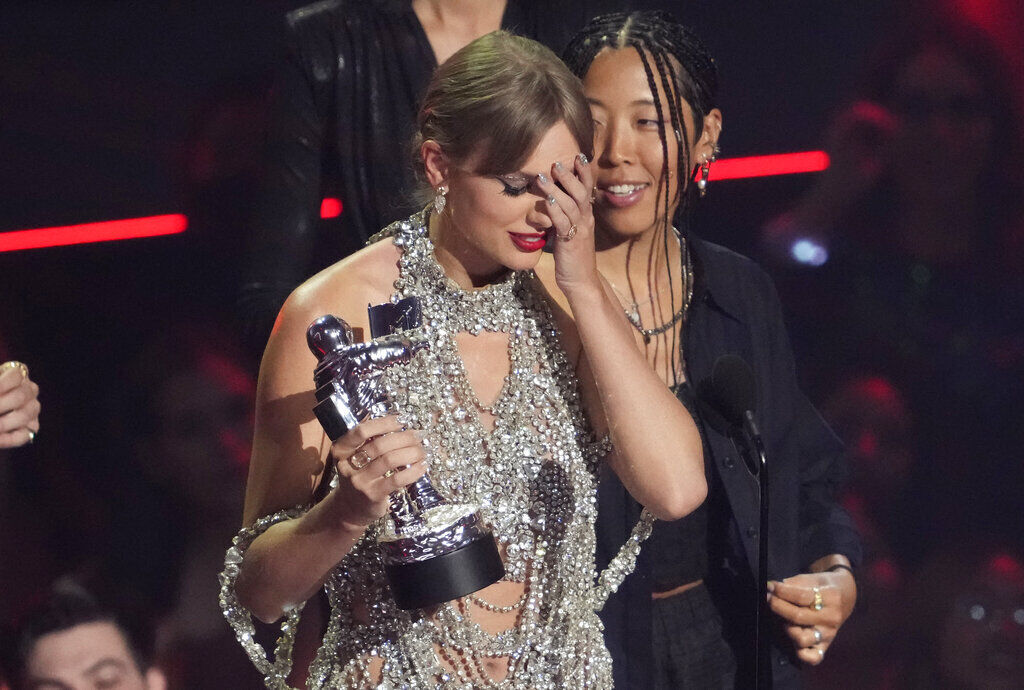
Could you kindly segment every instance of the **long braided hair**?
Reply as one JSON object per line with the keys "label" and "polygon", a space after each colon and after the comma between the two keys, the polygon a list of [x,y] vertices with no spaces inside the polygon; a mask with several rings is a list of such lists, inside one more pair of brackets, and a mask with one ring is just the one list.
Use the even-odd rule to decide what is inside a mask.
{"label": "long braided hair", "polygon": [[[664,11],[611,12],[594,18],[572,39],[563,52],[563,60],[579,78],[583,79],[596,57],[602,50],[634,48],[641,59],[652,95],[659,123],[658,130],[664,161],[655,193],[659,203],[664,256],[669,257],[669,234],[674,225],[671,208],[675,205],[682,238],[686,238],[692,217],[692,210],[698,195],[692,180],[698,167],[689,160],[689,129],[698,136],[702,130],[704,118],[716,105],[718,82],[717,66],[703,42],[688,28]],[[680,352],[678,337],[679,329],[671,328],[670,369],[675,384]],[[677,157],[677,170],[669,171],[669,131],[674,134]],[[684,99],[689,104],[693,118],[689,128],[684,124],[681,103]],[[668,104],[668,128],[661,102],[657,97],[659,82]],[[687,258],[684,253],[681,270],[684,282],[682,288],[683,300],[687,298],[686,272]],[[675,290],[670,289],[670,314],[676,315]],[[673,173],[680,182],[672,194],[669,180]],[[669,287],[673,284],[672,261],[667,261]],[[654,243],[648,262],[648,274],[654,267]],[[648,279],[649,296],[653,302],[654,292]]]}

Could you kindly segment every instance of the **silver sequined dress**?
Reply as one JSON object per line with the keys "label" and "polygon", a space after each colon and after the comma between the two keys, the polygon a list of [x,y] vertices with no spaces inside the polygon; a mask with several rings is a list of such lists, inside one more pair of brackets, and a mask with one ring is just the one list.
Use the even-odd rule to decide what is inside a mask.
{"label": "silver sequined dress", "polygon": [[[508,629],[491,635],[472,620],[488,602],[470,597],[443,605],[432,616],[398,610],[389,594],[375,540],[384,521],[375,525],[330,574],[326,586],[333,616],[312,670],[310,688],[449,688],[496,687],[528,690],[612,687],[611,663],[596,610],[632,567],[640,544],[649,531],[650,519],[641,523],[628,544],[599,579],[594,569],[597,465],[609,449],[607,441],[597,441],[582,411],[574,374],[561,345],[553,318],[531,272],[513,273],[501,282],[476,291],[463,291],[446,277],[435,260],[423,213],[383,230],[403,250],[394,300],[413,295],[422,299],[422,335],[430,344],[407,365],[387,371],[384,384],[407,426],[426,430],[431,479],[441,494],[453,502],[477,504],[501,546],[508,580],[523,584],[523,598],[502,610],[510,620]],[[484,331],[508,333],[510,368],[496,401],[484,408],[471,388],[456,342],[457,333]],[[228,556],[221,602],[243,645],[253,653],[247,615],[233,596],[233,577],[242,552],[257,532],[293,513],[268,518],[240,536]],[[284,665],[273,666],[263,659],[268,687],[284,687]],[[500,683],[493,680],[482,662],[508,659],[508,673]],[[278,656],[289,651],[292,614]]]}

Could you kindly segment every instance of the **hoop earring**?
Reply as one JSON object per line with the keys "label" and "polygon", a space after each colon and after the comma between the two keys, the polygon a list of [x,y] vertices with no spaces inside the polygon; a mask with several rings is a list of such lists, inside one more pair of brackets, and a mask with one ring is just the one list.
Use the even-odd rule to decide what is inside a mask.
{"label": "hoop earring", "polygon": [[446,185],[442,184],[437,187],[435,196],[433,200],[434,211],[436,215],[440,215],[445,209],[447,202],[446,196],[448,189]]}

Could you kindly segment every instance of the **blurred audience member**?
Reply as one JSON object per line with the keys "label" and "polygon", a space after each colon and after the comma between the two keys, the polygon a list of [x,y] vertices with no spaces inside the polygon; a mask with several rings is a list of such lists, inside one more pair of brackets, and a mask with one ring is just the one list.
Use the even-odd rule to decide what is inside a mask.
{"label": "blurred audience member", "polygon": [[45,688],[58,688],[62,690],[92,690],[96,688],[116,688],[126,690],[164,690],[166,682],[162,672],[149,664],[140,647],[113,613],[101,607],[91,595],[74,583],[64,581],[56,584],[45,600],[28,614],[10,634],[3,647],[5,673],[12,690],[33,690]]}
{"label": "blurred audience member", "polygon": [[38,399],[39,387],[29,377],[29,370],[25,364],[15,361],[7,361],[0,365],[0,449],[17,447],[33,442],[39,430],[40,403]]}
{"label": "blurred audience member", "polygon": [[145,347],[126,372],[121,412],[112,416],[125,425],[119,430],[131,461],[115,490],[123,495],[115,510],[111,538],[98,581],[114,589],[140,617],[155,619],[157,654],[173,688],[257,688],[263,685],[223,619],[218,602],[219,585],[217,575],[223,567],[223,552],[238,528],[251,441],[255,386],[241,362],[241,352],[228,335],[203,324],[171,326],[159,340]]}
{"label": "blurred audience member", "polygon": [[890,381],[880,377],[862,375],[841,386],[823,406],[823,415],[847,446],[850,472],[841,500],[856,522],[868,557],[874,560],[900,558],[894,546],[901,513],[901,500],[913,467],[913,458],[910,412],[903,395]]}
{"label": "blurred audience member", "polygon": [[906,565],[895,545],[902,520],[903,497],[914,461],[912,447],[910,414],[902,394],[886,378],[863,376],[845,383],[823,406],[822,414],[847,445],[850,473],[840,501],[854,519],[864,545],[864,561],[858,572],[858,609],[843,628],[843,633],[829,649],[829,662],[808,671],[806,687],[833,690],[870,688],[880,690],[896,687],[901,658],[894,650],[892,640],[902,635],[907,624],[906,613],[902,605],[906,576]]}
{"label": "blurred audience member", "polygon": [[861,100],[837,119],[830,136],[831,167],[793,210],[766,226],[764,240],[774,259],[780,290],[792,314],[794,344],[814,399],[830,398],[841,381],[866,374],[884,376],[906,395],[912,419],[913,454],[917,459],[902,510],[909,519],[893,548],[916,559],[954,529],[1003,529],[1007,535],[1024,528],[1019,456],[1012,450],[1024,444],[1024,293],[1016,242],[1022,223],[1020,138],[1006,70],[984,37],[965,28],[921,21],[902,31],[874,66]]}
{"label": "blurred audience member", "polygon": [[1024,676],[1024,565],[1019,548],[1003,544],[991,545],[983,537],[949,544],[926,563],[910,592],[908,599],[912,609],[912,628],[904,632],[902,638],[908,648],[910,663],[900,687],[946,690],[1011,690],[1021,687]]}

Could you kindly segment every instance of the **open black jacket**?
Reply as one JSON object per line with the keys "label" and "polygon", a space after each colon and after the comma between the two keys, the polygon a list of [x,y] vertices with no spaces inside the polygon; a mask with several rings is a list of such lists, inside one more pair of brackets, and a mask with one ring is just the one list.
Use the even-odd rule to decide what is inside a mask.
{"label": "open black jacket", "polygon": [[[413,153],[410,149],[419,101],[436,66],[435,56],[409,0],[326,0],[289,12],[286,21],[285,56],[275,80],[265,155],[264,183],[246,252],[240,314],[251,345],[263,348],[276,313],[293,288],[314,273],[360,248],[371,235],[397,218],[405,218],[420,207],[409,192],[415,187]],[[535,39],[558,52],[591,16],[633,4],[608,0],[567,0],[556,2],[508,0],[502,28]],[[344,209],[339,219],[326,222],[319,219],[320,202],[324,196],[340,197]]]}
{"label": "open black jacket", "polygon": [[[834,493],[846,470],[842,446],[798,387],[793,358],[777,294],[769,277],[751,260],[693,236],[689,240],[697,281],[682,346],[688,379],[696,384],[709,376],[717,358],[727,353],[741,356],[753,369],[758,386],[756,418],[765,443],[770,486],[768,578],[781,579],[807,570],[811,562],[830,553],[844,554],[857,566],[861,556],[859,539],[848,514],[838,505]],[[755,573],[758,561],[758,485],[731,439],[705,423],[705,462],[710,465],[709,574],[706,583],[723,618],[725,634],[740,663],[737,687],[751,687]],[[650,688],[651,600],[650,561],[658,556],[643,550],[636,571],[613,596],[602,613],[608,646],[615,660],[616,688]],[[598,564],[603,567],[626,539],[640,514],[640,507],[610,472],[599,489]],[[799,669],[789,640],[779,628],[773,636],[772,669],[774,688],[799,687]]]}

